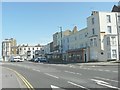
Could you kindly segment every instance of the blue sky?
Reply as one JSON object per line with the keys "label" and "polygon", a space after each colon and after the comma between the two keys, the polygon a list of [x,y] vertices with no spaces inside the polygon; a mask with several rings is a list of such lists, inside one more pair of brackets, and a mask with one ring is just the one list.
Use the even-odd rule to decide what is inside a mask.
{"label": "blue sky", "polygon": [[29,44],[46,44],[52,41],[52,36],[55,32],[60,31],[58,27],[61,26],[63,27],[63,31],[67,29],[68,29],[72,30],[75,25],[77,26],[79,30],[86,27],[87,26],[86,19],[87,17],[91,15],[91,11],[95,10],[96,11],[111,11],[112,7],[116,4],[117,6],[117,2],[76,2],[75,3],[71,2],[55,2],[32,2],[4,2],[2,5],[2,39],[14,37],[16,39],[18,44],[24,44],[22,43]]}

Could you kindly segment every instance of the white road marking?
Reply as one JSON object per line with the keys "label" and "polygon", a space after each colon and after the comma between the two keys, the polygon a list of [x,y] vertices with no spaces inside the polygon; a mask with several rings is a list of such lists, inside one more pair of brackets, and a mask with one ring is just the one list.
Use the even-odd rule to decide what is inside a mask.
{"label": "white road marking", "polygon": [[86,68],[89,70],[90,70],[90,68]]}
{"label": "white road marking", "polygon": [[86,69],[88,68],[84,68],[82,69]]}
{"label": "white road marking", "polygon": [[[100,71],[113,72],[118,73],[118,71],[112,71],[108,70],[98,69],[89,68],[85,68],[81,66],[78,68],[83,69],[92,70],[96,71]],[[90,66],[93,67],[97,67],[95,66]]]}
{"label": "white road marking", "polygon": [[77,73],[69,71],[65,71],[65,72],[73,74],[82,75],[79,73]]}
{"label": "white road marking", "polygon": [[105,86],[111,88],[120,89],[120,88],[114,86],[108,85],[110,84],[104,81],[95,79],[90,79],[93,81],[94,81],[99,85]]}
{"label": "white road marking", "polygon": [[59,77],[52,75],[48,73],[44,73],[47,75],[55,78],[58,79]]}
{"label": "white road marking", "polygon": [[119,72],[117,71],[111,71],[117,73]]}
{"label": "white road marking", "polygon": [[41,72],[40,70],[36,70],[36,71]]}
{"label": "white road marking", "polygon": [[27,62],[30,63],[34,63],[32,62]]}
{"label": "white road marking", "polygon": [[38,72],[40,72],[40,70],[35,69],[31,69]]}
{"label": "white road marking", "polygon": [[105,80],[109,81],[118,82],[118,81],[105,78],[99,77],[94,77],[96,78]]}
{"label": "white road marking", "polygon": [[111,71],[109,70],[103,70],[109,72]]}
{"label": "white road marking", "polygon": [[37,69],[31,69],[35,71]]}
{"label": "white road marking", "polygon": [[83,66],[80,66],[81,69]]}
{"label": "white road marking", "polygon": [[68,73],[77,74],[74,72],[68,71],[64,71]]}
{"label": "white road marking", "polygon": [[71,64],[69,67],[73,67]]}
{"label": "white road marking", "polygon": [[52,85],[51,84],[51,88],[59,88],[59,87]]}
{"label": "white road marking", "polygon": [[77,84],[70,81],[68,81],[68,83],[76,86],[82,88],[83,88],[88,90],[90,90],[85,87]]}
{"label": "white road marking", "polygon": [[90,79],[93,81],[102,83],[106,84],[110,84],[104,81],[95,79],[94,79]]}
{"label": "white road marking", "polygon": [[98,71],[104,71],[102,69],[98,69]]}
{"label": "white road marking", "polygon": [[44,64],[42,63],[34,63],[37,64]]}
{"label": "white road marking", "polygon": [[75,74],[81,75],[83,74],[77,73]]}

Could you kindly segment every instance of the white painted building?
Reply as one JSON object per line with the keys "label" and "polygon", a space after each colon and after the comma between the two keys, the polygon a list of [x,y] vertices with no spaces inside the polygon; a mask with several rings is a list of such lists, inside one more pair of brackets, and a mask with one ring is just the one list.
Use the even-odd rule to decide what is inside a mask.
{"label": "white painted building", "polygon": [[118,40],[118,33],[119,27],[120,29],[119,22],[120,18],[119,13],[115,12],[103,12],[93,11],[90,17],[87,18],[87,28],[81,30],[67,36],[63,37],[63,52],[66,56],[66,58],[69,62],[71,60],[80,62],[95,61],[100,61],[115,60],[119,60]]}
{"label": "white painted building", "polygon": [[35,52],[39,50],[41,53],[41,55],[44,55],[44,46],[42,45],[37,45],[33,46],[27,45],[19,45],[18,48],[18,54],[23,58],[25,59],[23,60],[32,60],[30,59],[37,57],[35,56],[37,52]]}
{"label": "white painted building", "polygon": [[116,15],[119,13],[111,12],[103,12],[93,11],[91,16],[87,18],[87,26],[89,35],[90,49],[90,60],[106,61],[107,60],[117,60],[119,59],[118,46],[118,40],[117,19],[115,18],[119,17]]}

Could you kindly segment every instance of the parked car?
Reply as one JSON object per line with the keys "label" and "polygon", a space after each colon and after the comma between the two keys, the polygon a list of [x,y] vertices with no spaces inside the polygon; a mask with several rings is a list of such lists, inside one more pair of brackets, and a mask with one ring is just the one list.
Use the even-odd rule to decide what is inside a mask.
{"label": "parked car", "polygon": [[38,57],[33,60],[36,62],[47,62],[47,58],[45,57]]}

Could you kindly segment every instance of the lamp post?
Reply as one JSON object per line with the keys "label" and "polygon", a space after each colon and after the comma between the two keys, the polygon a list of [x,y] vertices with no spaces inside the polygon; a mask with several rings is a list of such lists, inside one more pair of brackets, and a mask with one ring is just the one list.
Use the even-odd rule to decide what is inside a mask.
{"label": "lamp post", "polygon": [[63,54],[62,56],[63,52],[62,40],[62,27],[60,25],[59,29],[60,27],[61,39],[61,48],[60,46],[61,55],[62,63],[63,61]]}
{"label": "lamp post", "polygon": [[117,30],[118,42],[118,60],[120,60],[120,55],[119,51],[120,47],[119,44],[120,46],[119,37],[119,24],[117,23],[119,23],[117,14],[115,14],[116,16],[116,22]]}

